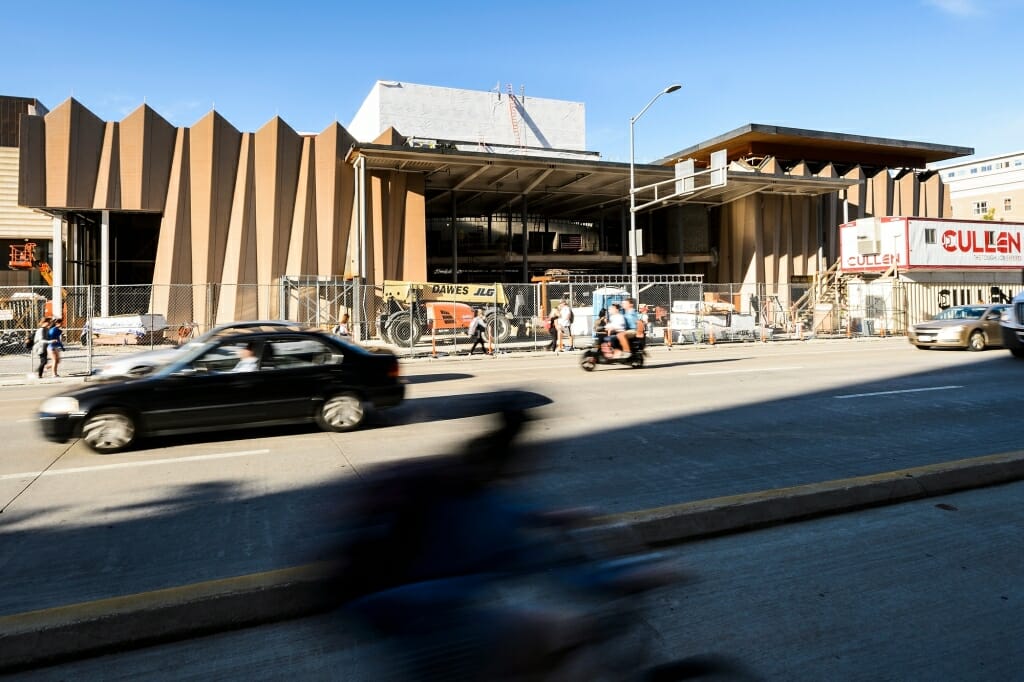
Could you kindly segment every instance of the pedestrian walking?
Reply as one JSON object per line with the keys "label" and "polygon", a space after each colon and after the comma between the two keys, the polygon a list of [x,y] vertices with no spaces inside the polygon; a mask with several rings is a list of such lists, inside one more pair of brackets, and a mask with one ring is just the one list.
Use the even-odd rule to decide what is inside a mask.
{"label": "pedestrian walking", "polygon": [[349,323],[350,317],[348,313],[344,313],[332,331],[336,335],[348,339],[350,336]]}
{"label": "pedestrian walking", "polygon": [[64,346],[62,340],[63,336],[62,325],[62,318],[54,318],[47,333],[48,343],[48,351],[53,377],[59,377],[58,368],[60,363],[61,355],[64,350]]}
{"label": "pedestrian walking", "polygon": [[490,354],[486,344],[488,336],[487,326],[482,309],[476,309],[476,314],[470,325],[469,331],[469,335],[474,339],[469,354],[473,355],[478,343],[482,351],[486,354]]}
{"label": "pedestrian walking", "polygon": [[[558,345],[559,349],[574,350],[574,340],[571,328],[574,321],[574,314],[568,296],[562,298],[562,300],[558,307],[559,318],[558,319]],[[568,345],[563,344],[566,338],[568,338]]]}
{"label": "pedestrian walking", "polygon": [[39,320],[38,325],[33,337],[33,346],[31,351],[36,362],[36,375],[41,379],[43,375],[48,359],[49,338],[48,333],[51,321],[49,317],[44,317]]}

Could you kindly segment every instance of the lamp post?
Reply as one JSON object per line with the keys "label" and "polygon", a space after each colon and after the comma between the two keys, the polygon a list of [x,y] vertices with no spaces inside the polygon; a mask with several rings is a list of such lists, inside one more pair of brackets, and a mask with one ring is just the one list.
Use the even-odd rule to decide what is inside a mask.
{"label": "lamp post", "polygon": [[637,256],[638,246],[636,240],[635,161],[634,138],[634,124],[654,103],[660,96],[674,92],[682,88],[681,84],[671,84],[658,93],[634,116],[630,120],[630,222],[629,245],[631,260],[631,280],[632,296],[634,300],[638,300],[638,263]]}

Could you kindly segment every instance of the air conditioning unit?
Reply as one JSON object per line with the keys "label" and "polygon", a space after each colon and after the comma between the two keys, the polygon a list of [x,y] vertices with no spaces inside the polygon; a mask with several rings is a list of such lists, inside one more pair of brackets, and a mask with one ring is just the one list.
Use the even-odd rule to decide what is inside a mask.
{"label": "air conditioning unit", "polygon": [[858,238],[857,243],[857,255],[868,255],[879,254],[881,251],[881,245],[880,240],[874,239],[866,239]]}
{"label": "air conditioning unit", "polygon": [[879,223],[876,218],[857,220],[857,255],[868,255],[881,253],[881,232]]}

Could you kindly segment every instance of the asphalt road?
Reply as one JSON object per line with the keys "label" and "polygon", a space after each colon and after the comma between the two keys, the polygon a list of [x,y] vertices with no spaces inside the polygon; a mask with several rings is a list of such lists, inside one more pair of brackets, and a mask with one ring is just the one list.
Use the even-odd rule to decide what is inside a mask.
{"label": "asphalt road", "polygon": [[[754,673],[754,679],[931,682],[938,680],[1015,680],[1024,668],[1024,621],[1019,617],[1024,604],[1024,545],[1019,541],[1024,523],[1023,482],[691,543],[672,550],[693,575],[692,581],[663,588],[650,596],[638,634],[660,660],[712,652],[729,655]],[[392,665],[401,654],[367,638],[351,635],[344,620],[323,616],[230,632],[22,673],[23,679],[35,681],[84,679],[123,680],[291,679],[360,681],[381,679],[381,663]]]}
{"label": "asphalt road", "polygon": [[648,368],[602,367],[590,375],[579,370],[574,355],[483,358],[405,363],[410,395],[403,407],[378,415],[368,429],[350,434],[327,434],[308,427],[154,441],[133,452],[99,457],[77,443],[60,447],[37,438],[31,412],[51,388],[9,387],[0,392],[0,422],[5,441],[0,464],[0,561],[6,588],[0,595],[0,615],[295,565],[318,557],[331,537],[332,515],[349,484],[375,462],[449,452],[487,427],[494,392],[513,391],[536,408],[537,418],[526,440],[539,468],[530,483],[540,498],[562,505],[585,505],[613,512],[873,473],[1020,448],[1024,427],[1018,417],[1018,378],[1024,366],[1003,351],[976,353],[914,350],[902,339],[779,344],[752,344],[656,351]]}

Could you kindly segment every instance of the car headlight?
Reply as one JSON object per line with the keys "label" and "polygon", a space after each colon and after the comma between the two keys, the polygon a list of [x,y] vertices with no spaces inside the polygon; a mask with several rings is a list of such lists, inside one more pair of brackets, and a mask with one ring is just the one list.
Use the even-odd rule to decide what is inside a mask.
{"label": "car headlight", "polygon": [[964,325],[956,325],[954,326],[946,327],[941,330],[938,335],[939,338],[948,339],[958,339],[964,330],[965,329]]}
{"label": "car headlight", "polygon": [[75,398],[60,396],[48,399],[42,403],[39,409],[40,412],[50,414],[71,414],[79,411],[79,402]]}

